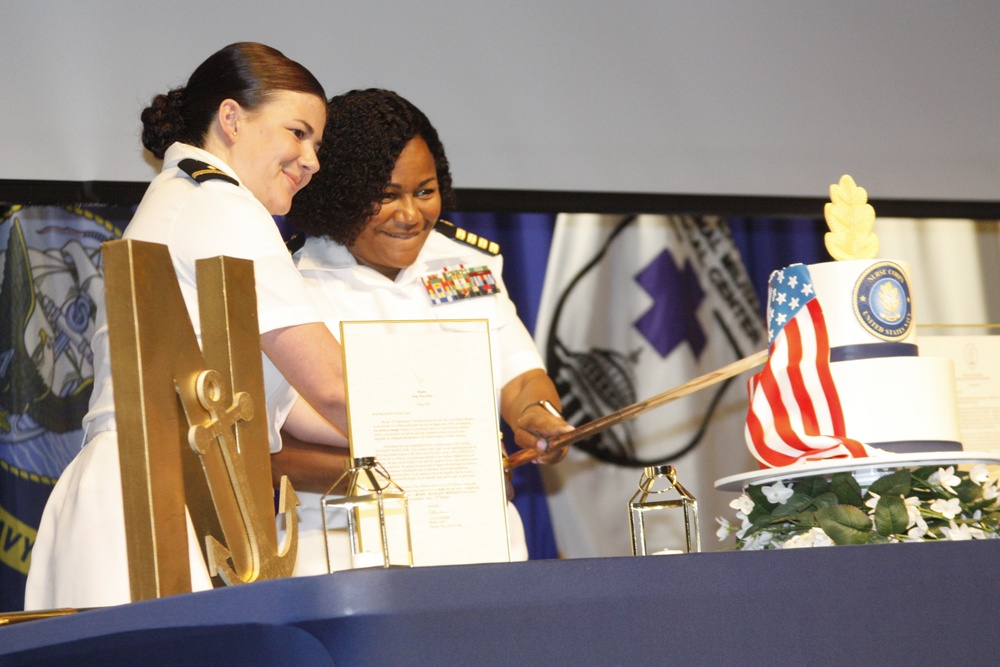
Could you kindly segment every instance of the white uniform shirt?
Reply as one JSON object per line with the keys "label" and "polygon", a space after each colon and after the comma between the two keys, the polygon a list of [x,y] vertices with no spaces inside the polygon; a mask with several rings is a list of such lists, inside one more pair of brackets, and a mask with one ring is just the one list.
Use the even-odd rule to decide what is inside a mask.
{"label": "white uniform shirt", "polygon": [[[544,366],[533,339],[517,315],[515,306],[507,294],[502,278],[502,256],[488,254],[437,233],[431,233],[415,262],[404,270],[392,281],[373,269],[359,264],[345,247],[324,238],[309,238],[296,256],[296,263],[307,283],[311,295],[331,331],[339,337],[339,321],[386,319],[403,320],[462,319],[489,319],[495,387],[498,399],[503,386],[522,373]],[[439,305],[433,304],[420,278],[432,274],[438,274],[445,268],[455,268],[462,265],[468,268],[485,265],[489,267],[500,290],[498,294],[469,298]]]}
{"label": "white uniform shirt", "polygon": [[[152,181],[123,237],[162,244],[168,246],[180,288],[195,332],[200,337],[200,321],[195,273],[195,260],[223,255],[254,260],[259,327],[262,333],[284,327],[320,321],[320,317],[307,294],[302,278],[297,272],[271,215],[246,187],[221,180],[194,181],[177,166],[182,159],[191,158],[208,163],[238,180],[236,174],[215,155],[178,141],[168,148],[161,173]],[[105,307],[100,304],[98,328],[92,343],[95,354],[94,390],[84,424],[89,436],[100,430],[115,430],[113,395]],[[271,450],[280,450],[279,427],[290,405],[279,400],[275,391],[284,384],[280,374],[265,356],[263,360],[265,388],[267,396]]]}
{"label": "white uniform shirt", "polygon": [[[26,608],[85,607],[125,603],[130,599],[127,553],[106,319],[103,302],[99,311],[100,323],[93,342],[95,353],[95,386],[85,424],[90,442],[62,473],[50,496],[40,522],[25,591]],[[254,260],[259,329],[263,332],[282,327],[321,321],[291,260],[272,217],[245,187],[222,180],[194,181],[176,166],[182,159],[191,158],[207,162],[238,180],[235,174],[213,154],[177,142],[168,149],[161,174],[153,180],[124,237],[168,245],[184,300],[196,333],[200,332],[194,260],[222,255]],[[189,524],[189,554],[192,590],[204,590],[212,587],[193,529]],[[265,392],[283,385],[281,376],[264,357]],[[277,404],[267,400],[273,449],[279,448]]]}
{"label": "white uniform shirt", "polygon": [[[371,268],[359,264],[348,249],[328,239],[311,237],[296,255],[296,264],[306,281],[310,294],[332,333],[339,338],[341,321],[390,319],[394,320],[489,319],[494,386],[498,401],[503,386],[522,373],[544,366],[532,338],[519,318],[502,280],[502,258],[483,252],[438,233],[431,233],[415,262],[391,280]],[[487,265],[499,289],[497,294],[469,298],[434,306],[421,277],[462,266],[468,269]],[[319,510],[319,494],[300,493],[299,549],[295,575],[305,575],[326,572],[325,552],[320,541],[322,519]],[[507,504],[508,531],[512,560],[527,560],[528,554],[521,518],[513,504]],[[335,570],[348,566],[347,550],[333,558]],[[294,391],[286,386],[289,396],[294,397]]]}

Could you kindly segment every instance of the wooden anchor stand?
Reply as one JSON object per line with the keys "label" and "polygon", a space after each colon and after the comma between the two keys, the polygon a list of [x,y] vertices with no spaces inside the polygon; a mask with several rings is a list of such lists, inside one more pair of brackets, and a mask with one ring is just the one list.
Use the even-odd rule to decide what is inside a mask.
{"label": "wooden anchor stand", "polygon": [[551,439],[547,450],[522,449],[509,456],[506,460],[505,468],[507,472],[539,457],[567,447],[623,422],[630,420],[653,409],[721,382],[765,363],[768,357],[768,350],[763,350],[696,378],[663,393],[625,407],[577,428],[571,432]]}

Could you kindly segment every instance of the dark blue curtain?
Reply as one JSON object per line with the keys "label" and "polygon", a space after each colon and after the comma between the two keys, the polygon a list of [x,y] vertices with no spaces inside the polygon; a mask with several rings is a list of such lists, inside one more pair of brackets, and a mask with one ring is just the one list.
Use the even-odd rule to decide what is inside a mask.
{"label": "dark blue curtain", "polygon": [[828,228],[822,218],[805,218],[783,219],[748,217],[728,219],[733,238],[752,281],[762,308],[766,307],[767,286],[770,273],[795,263],[811,264],[831,260],[824,246],[823,237]]}
{"label": "dark blue curtain", "polygon": [[[504,260],[503,277],[510,296],[527,328],[533,333],[542,291],[555,221],[555,214],[526,214],[452,213],[445,217],[459,227],[499,243]],[[524,523],[530,559],[557,558],[558,554],[542,481],[536,466],[526,465],[515,469],[512,480],[515,491],[514,503]],[[513,443],[513,438],[508,428],[503,424],[504,443]]]}

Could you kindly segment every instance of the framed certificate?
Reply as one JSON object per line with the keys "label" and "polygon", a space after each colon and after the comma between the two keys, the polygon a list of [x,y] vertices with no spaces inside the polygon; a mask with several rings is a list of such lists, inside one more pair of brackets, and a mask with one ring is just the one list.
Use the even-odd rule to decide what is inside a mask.
{"label": "framed certificate", "polygon": [[374,456],[408,496],[413,563],[417,566],[506,561],[510,559],[507,529],[507,508],[496,398],[494,390],[488,320],[378,321],[344,322],[340,323],[347,392],[349,434],[352,457]]}
{"label": "framed certificate", "polygon": [[984,335],[958,336],[946,335],[935,336],[920,334],[919,343],[921,356],[934,356],[952,359],[954,363],[959,413],[959,421],[963,446],[966,451],[1000,453],[1000,336]]}

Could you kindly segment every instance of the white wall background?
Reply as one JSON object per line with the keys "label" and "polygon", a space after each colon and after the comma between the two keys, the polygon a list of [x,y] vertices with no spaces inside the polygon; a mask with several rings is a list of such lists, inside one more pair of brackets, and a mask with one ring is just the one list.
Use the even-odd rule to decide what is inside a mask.
{"label": "white wall background", "polygon": [[0,11],[0,179],[147,181],[155,172],[139,145],[139,113],[154,94],[183,83],[200,61],[229,41],[254,40],[271,44],[312,69],[332,95],[356,87],[382,86],[397,90],[427,112],[446,141],[458,187],[551,190],[810,196],[826,197],[828,185],[847,172],[878,198],[1000,200],[1000,2],[968,0],[694,0],[690,1],[430,0],[275,0],[142,2],[137,0],[3,0]]}

